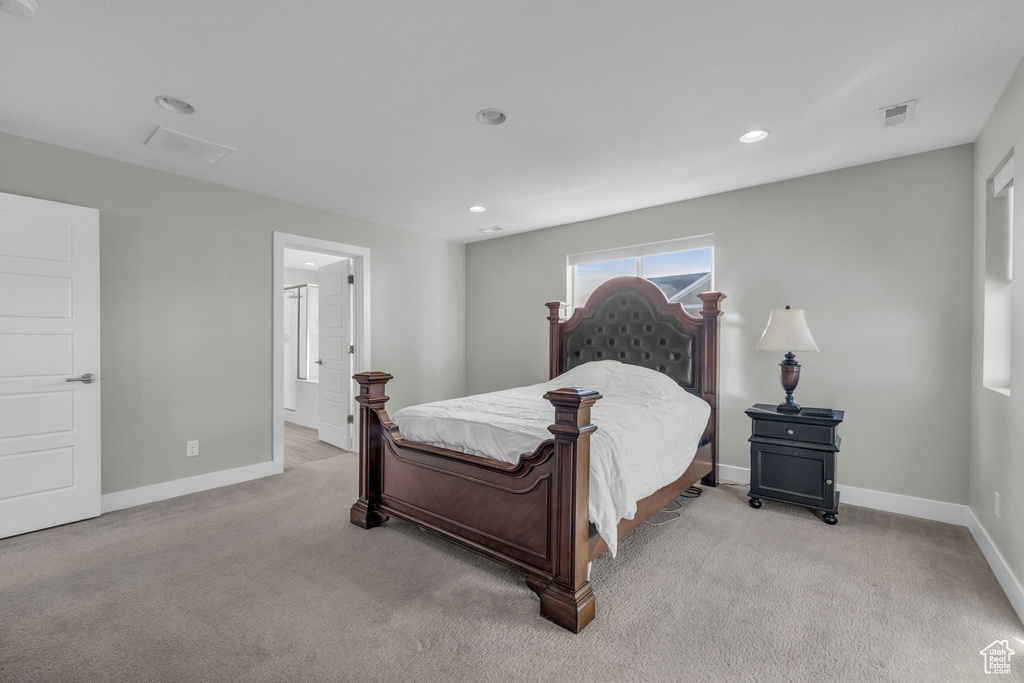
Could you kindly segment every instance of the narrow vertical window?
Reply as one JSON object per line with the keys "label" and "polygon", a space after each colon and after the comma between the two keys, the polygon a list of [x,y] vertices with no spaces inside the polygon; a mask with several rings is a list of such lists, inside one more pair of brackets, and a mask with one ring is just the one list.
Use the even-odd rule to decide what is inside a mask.
{"label": "narrow vertical window", "polygon": [[1014,222],[1013,218],[1014,182],[1014,158],[1012,154],[996,171],[990,179],[990,191],[986,196],[984,312],[983,381],[984,386],[1004,394],[1010,394],[1011,362],[1011,338],[1013,259]]}

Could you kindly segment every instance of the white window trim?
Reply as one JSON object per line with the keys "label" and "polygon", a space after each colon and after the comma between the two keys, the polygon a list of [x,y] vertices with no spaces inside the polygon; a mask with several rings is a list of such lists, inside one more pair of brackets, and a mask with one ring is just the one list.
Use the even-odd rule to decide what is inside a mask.
{"label": "white window trim", "polygon": [[640,257],[665,253],[714,247],[714,233],[696,236],[597,251],[567,255],[567,265],[570,266],[635,257]]}
{"label": "white window trim", "polygon": [[1013,207],[1015,190],[1013,188],[1012,177],[1010,184],[1005,192],[1008,199],[1007,213],[1008,233],[1007,242],[1008,240],[1008,253],[1007,280],[1012,283],[1013,277],[1013,246],[1015,229],[1014,222],[1014,214]]}
{"label": "white window trim", "polygon": [[570,314],[575,306],[576,285],[575,266],[631,258],[636,258],[636,271],[639,277],[644,277],[642,257],[647,256],[708,248],[712,248],[712,269],[710,287],[714,287],[715,270],[714,265],[714,250],[715,242],[713,233],[669,240],[567,255],[567,314]]}
{"label": "white window trim", "polygon": [[1005,195],[1008,189],[1012,187],[1014,182],[1014,156],[1012,154],[995,174],[992,178],[992,193],[993,197],[1000,197]]}

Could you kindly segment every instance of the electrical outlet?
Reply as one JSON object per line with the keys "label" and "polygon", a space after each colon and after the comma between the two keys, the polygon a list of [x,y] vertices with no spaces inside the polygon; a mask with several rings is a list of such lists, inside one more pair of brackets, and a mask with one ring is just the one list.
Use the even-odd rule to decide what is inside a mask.
{"label": "electrical outlet", "polygon": [[998,492],[994,492],[994,513],[996,518],[1000,518],[1000,495]]}
{"label": "electrical outlet", "polygon": [[188,441],[186,447],[186,457],[194,457],[199,455],[199,443],[198,439],[193,441]]}

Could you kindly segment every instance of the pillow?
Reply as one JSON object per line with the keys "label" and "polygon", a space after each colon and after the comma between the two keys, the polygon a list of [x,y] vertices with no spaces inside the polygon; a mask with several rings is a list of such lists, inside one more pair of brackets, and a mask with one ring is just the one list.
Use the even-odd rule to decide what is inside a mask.
{"label": "pillow", "polygon": [[547,386],[554,388],[573,386],[589,389],[616,396],[642,396],[648,398],[677,399],[691,395],[667,375],[645,367],[622,363],[612,360],[607,360],[589,362],[576,367],[548,382]]}

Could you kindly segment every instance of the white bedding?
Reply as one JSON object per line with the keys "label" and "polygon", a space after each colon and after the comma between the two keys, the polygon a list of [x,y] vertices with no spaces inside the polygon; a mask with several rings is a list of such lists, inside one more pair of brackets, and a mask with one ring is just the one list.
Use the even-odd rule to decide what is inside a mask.
{"label": "white bedding", "polygon": [[570,386],[599,391],[604,396],[593,406],[591,420],[598,430],[591,435],[591,468],[589,516],[614,557],[617,547],[617,525],[620,519],[633,519],[637,502],[680,477],[693,459],[711,410],[707,402],[690,394],[663,373],[614,361],[599,361],[585,364],[541,384],[403,408],[392,417],[405,439],[514,463],[553,435],[547,430],[554,420],[554,407],[542,397],[547,391]]}

